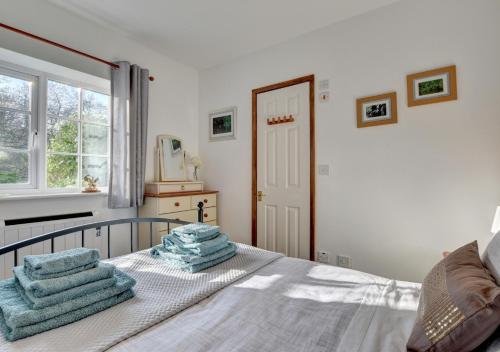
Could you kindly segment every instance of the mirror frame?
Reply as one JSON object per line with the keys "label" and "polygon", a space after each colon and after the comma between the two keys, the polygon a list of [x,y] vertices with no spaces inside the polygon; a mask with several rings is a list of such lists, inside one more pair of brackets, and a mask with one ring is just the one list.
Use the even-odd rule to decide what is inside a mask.
{"label": "mirror frame", "polygon": [[[185,160],[185,153],[183,143],[184,143],[182,139],[178,137],[173,135],[164,134],[162,135],[157,135],[156,140],[156,146],[155,165],[158,171],[155,171],[155,175],[159,182],[180,181],[186,181],[188,180],[187,176],[187,172]],[[164,177],[163,173],[162,160],[164,160],[162,144],[162,140],[166,138],[175,139],[181,141],[181,151],[183,155],[182,158],[183,173],[183,177],[179,178],[172,178]]]}

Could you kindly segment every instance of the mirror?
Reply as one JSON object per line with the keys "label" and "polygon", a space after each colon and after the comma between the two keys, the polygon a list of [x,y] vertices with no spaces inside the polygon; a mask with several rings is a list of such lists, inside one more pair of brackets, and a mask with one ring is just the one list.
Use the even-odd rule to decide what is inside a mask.
{"label": "mirror", "polygon": [[182,140],[177,137],[169,135],[160,135],[157,137],[158,163],[158,179],[161,181],[184,181],[187,179],[185,163],[185,154]]}

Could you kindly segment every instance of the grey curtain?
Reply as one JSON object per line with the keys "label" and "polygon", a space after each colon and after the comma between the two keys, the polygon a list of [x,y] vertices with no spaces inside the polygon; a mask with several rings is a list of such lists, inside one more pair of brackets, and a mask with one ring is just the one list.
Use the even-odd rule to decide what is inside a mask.
{"label": "grey curtain", "polygon": [[118,62],[119,68],[111,71],[111,93],[112,97],[111,110],[112,114],[111,121],[111,162],[109,183],[108,208],[125,208],[143,205],[146,153],[148,114],[149,71],[127,62]]}

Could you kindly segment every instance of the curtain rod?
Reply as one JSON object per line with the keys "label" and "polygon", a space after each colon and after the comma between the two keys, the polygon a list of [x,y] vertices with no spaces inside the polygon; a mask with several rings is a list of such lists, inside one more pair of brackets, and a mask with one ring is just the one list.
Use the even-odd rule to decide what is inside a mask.
{"label": "curtain rod", "polygon": [[[50,40],[36,35],[22,30],[5,24],[0,22],[0,27],[11,31],[28,37],[59,48],[85,57],[96,61],[100,62],[109,66],[113,69],[119,68],[119,65],[116,64],[78,50],[72,48]],[[153,76],[149,76],[149,81],[154,81],[155,78]]]}

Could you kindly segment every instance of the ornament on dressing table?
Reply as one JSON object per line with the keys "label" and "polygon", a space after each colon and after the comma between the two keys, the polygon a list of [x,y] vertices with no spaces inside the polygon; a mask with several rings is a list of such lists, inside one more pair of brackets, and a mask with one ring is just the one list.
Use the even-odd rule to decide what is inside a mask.
{"label": "ornament on dressing table", "polygon": [[194,181],[198,181],[198,172],[201,168],[203,164],[201,158],[198,156],[191,156],[190,154],[186,153],[186,163],[187,165],[191,165],[193,168],[193,179]]}

